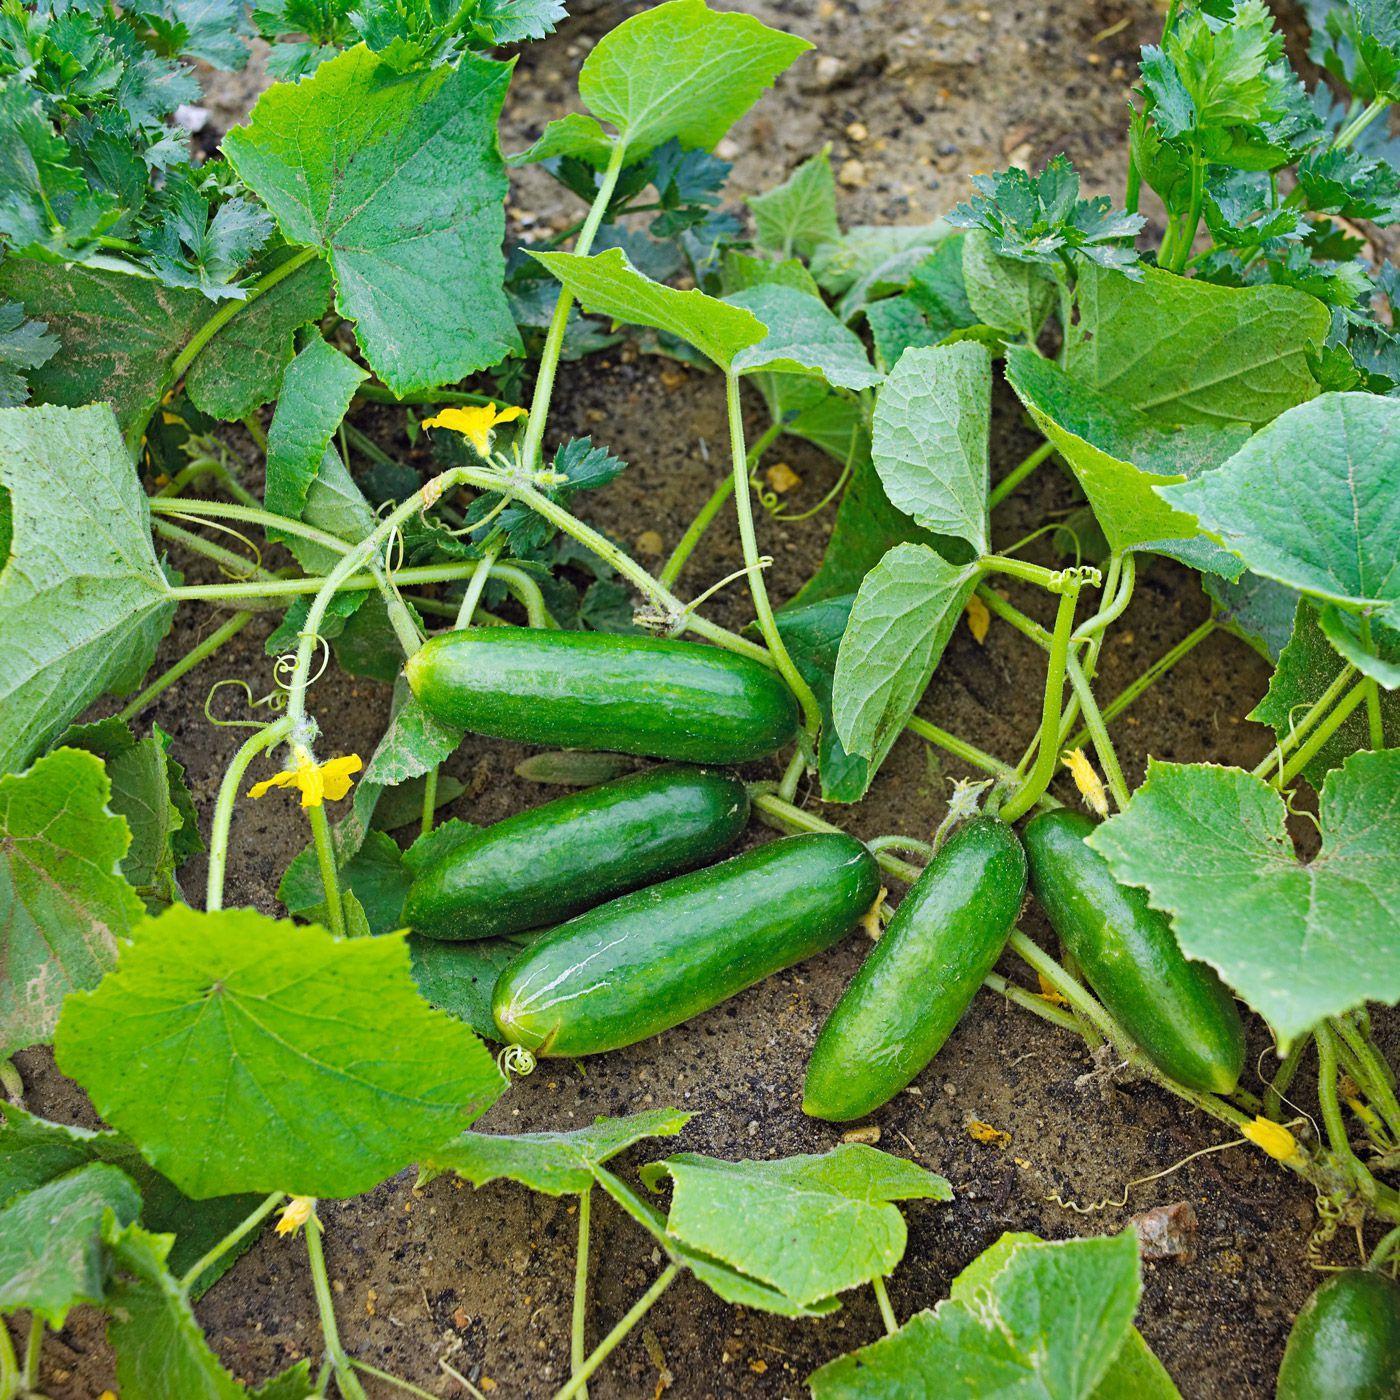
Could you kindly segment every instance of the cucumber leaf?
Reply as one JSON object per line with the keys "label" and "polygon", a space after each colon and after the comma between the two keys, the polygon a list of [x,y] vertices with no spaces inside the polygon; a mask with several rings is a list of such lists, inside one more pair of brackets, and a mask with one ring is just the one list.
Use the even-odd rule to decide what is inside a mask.
{"label": "cucumber leaf", "polygon": [[1218,617],[1227,628],[1272,662],[1277,661],[1291,634],[1298,598],[1297,592],[1246,571],[1234,582],[1207,573],[1203,579],[1203,588],[1218,610]]}
{"label": "cucumber leaf", "polygon": [[1240,769],[1151,761],[1146,781],[1123,812],[1107,820],[1087,840],[1109,862],[1117,879],[1146,888],[1152,905],[1169,913],[1183,953],[1211,965],[1274,1028],[1283,1049],[1325,1017],[1341,1014],[1370,1000],[1393,1004],[1400,999],[1400,946],[1393,934],[1400,916],[1400,749],[1354,754],[1327,776],[1320,793],[1321,852],[1308,864],[1298,861],[1286,829],[1287,807],[1276,789]]}
{"label": "cucumber leaf", "polygon": [[462,742],[465,731],[440,721],[427,712],[405,684],[395,683],[395,707],[389,724],[367,766],[359,788],[366,784],[390,787],[426,773],[452,754]]}
{"label": "cucumber leaf", "polygon": [[318,247],[329,260],[335,278],[337,310],[352,322],[365,357],[384,383],[400,394],[436,387],[496,364],[520,345],[504,294],[504,200],[508,186],[495,131],[512,66],[467,53],[457,64],[402,75],[366,48],[356,47],[320,65],[312,76],[296,84],[277,84],[263,92],[246,124],[229,132],[222,149],[242,179],[266,202],[289,243]]}
{"label": "cucumber leaf", "polygon": [[1195,514],[1204,529],[1241,557],[1252,571],[1303,592],[1351,608],[1400,611],[1400,402],[1366,393],[1332,393],[1287,411],[1244,444],[1222,467],[1195,480],[1158,491],[1171,505]]}
{"label": "cucumber leaf", "polygon": [[1083,264],[1077,286],[1079,321],[1070,333],[1065,367],[1070,375],[1133,405],[1162,426],[1192,423],[1261,425],[1318,392],[1307,359],[1323,344],[1331,321],[1326,307],[1309,295],[1285,286],[1225,287],[1148,268],[1137,282],[1117,272]]}
{"label": "cucumber leaf", "polygon": [[0,1315],[25,1307],[53,1328],[62,1328],[70,1308],[83,1304],[100,1305],[106,1293],[107,1265],[102,1238],[103,1218],[110,1210],[121,1225],[136,1220],[141,1204],[139,1192],[129,1177],[115,1167],[96,1163],[85,1165],[14,1198],[0,1210]]}
{"label": "cucumber leaf", "polygon": [[645,1111],[617,1118],[601,1117],[587,1127],[571,1131],[497,1136],[466,1131],[427,1157],[426,1165],[436,1170],[453,1171],[479,1188],[492,1180],[509,1179],[538,1192],[556,1196],[587,1191],[595,1184],[594,1169],[643,1139],[678,1135],[693,1114],[670,1108]]}
{"label": "cucumber leaf", "polygon": [[829,159],[831,148],[829,144],[797,167],[784,183],[746,200],[754,217],[756,243],[761,248],[778,253],[784,260],[794,254],[809,258],[819,244],[841,237],[837,215],[835,183]]}
{"label": "cucumber leaf", "polygon": [[768,329],[763,341],[740,351],[733,359],[734,370],[749,374],[761,369],[783,372],[816,372],[832,386],[858,391],[878,385],[883,376],[873,369],[857,335],[835,317],[820,298],[787,286],[768,284],[732,294],[724,299],[728,304],[749,310]]}
{"label": "cucumber leaf", "polygon": [[1056,302],[1057,287],[1048,270],[1039,264],[1000,256],[996,251],[991,235],[981,229],[973,228],[962,239],[962,265],[964,294],[976,320],[995,329],[1034,343]]}
{"label": "cucumber leaf", "polygon": [[991,357],[983,346],[970,341],[954,345],[907,351],[893,369],[878,395],[873,420],[873,460],[890,502],[926,529],[966,541],[979,556],[988,552],[988,433],[990,417]]}
{"label": "cucumber leaf", "polygon": [[500,937],[456,942],[413,936],[408,939],[413,973],[420,994],[432,1005],[461,1021],[482,1037],[499,1042],[502,1038],[492,1012],[492,999],[495,984],[505,966],[530,940],[528,935],[506,935]]}
{"label": "cucumber leaf", "polygon": [[[56,1039],[62,1070],[84,1085],[104,1119],[138,1143],[148,1160],[190,1196],[249,1190],[329,1197],[359,1195],[444,1141],[490,1106],[506,1084],[485,1048],[462,1024],[426,1006],[413,983],[405,941],[399,936],[337,940],[320,927],[274,920],[248,909],[203,913],[177,906],[138,926],[112,974],[95,991],[69,998]],[[152,1081],[165,1086],[158,1097],[148,1092]]]}
{"label": "cucumber leaf", "polygon": [[[372,935],[388,934],[404,927],[403,908],[412,876],[404,867],[403,853],[393,838],[383,831],[370,830],[354,855],[338,866],[342,888],[355,895]],[[314,850],[303,850],[293,859],[278,886],[277,896],[289,913],[315,923],[326,918],[325,892]]]}
{"label": "cucumber leaf", "polygon": [[0,517],[8,495],[10,534],[8,557],[0,565],[0,773],[22,767],[103,692],[131,689],[147,671],[175,610],[152,545],[147,506],[110,407],[96,404],[76,409],[49,406],[0,409]]}

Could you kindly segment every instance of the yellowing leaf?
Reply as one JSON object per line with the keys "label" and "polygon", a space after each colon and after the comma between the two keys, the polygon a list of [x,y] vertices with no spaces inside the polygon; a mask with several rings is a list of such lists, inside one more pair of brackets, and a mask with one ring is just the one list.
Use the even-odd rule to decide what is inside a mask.
{"label": "yellowing leaf", "polygon": [[967,1124],[968,1135],[976,1142],[995,1146],[1002,1150],[1008,1148],[1012,1141],[1012,1134],[980,1120],[972,1119]]}
{"label": "yellowing leaf", "polygon": [[990,627],[991,613],[981,598],[974,593],[966,603],[964,612],[969,630],[975,641],[980,645],[984,644]]}

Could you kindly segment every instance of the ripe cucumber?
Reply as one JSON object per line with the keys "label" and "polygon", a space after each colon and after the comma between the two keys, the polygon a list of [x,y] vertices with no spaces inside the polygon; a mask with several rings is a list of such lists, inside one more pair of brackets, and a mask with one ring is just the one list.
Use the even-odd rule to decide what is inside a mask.
{"label": "ripe cucumber", "polygon": [[1014,831],[1000,820],[981,816],[957,830],[914,883],[820,1032],[807,1070],[802,1111],[829,1121],[848,1121],[876,1110],[912,1081],[939,1051],[999,956],[1022,905],[1026,883],[1026,858]]}
{"label": "ripe cucumber", "polygon": [[558,922],[614,896],[712,860],[735,841],[745,828],[750,806],[745,785],[733,774],[665,765],[552,801],[475,832],[418,873],[407,894],[404,918],[416,933],[449,940],[477,939],[542,927]]}
{"label": "ripe cucumber", "polygon": [[501,627],[456,631],[433,638],[406,663],[410,688],[426,710],[436,718],[479,734],[554,747],[583,747],[702,763],[731,764],[768,756],[795,737],[799,721],[795,700],[778,676],[755,660],[714,647],[674,640],[596,633]]}
{"label": "ripe cucumber", "polygon": [[1287,1343],[1277,1385],[1277,1400],[1393,1400],[1400,1395],[1400,1285],[1378,1271],[1350,1268],[1334,1275],[1314,1293],[1299,1313]]}
{"label": "ripe cucumber", "polygon": [[845,834],[821,833],[778,839],[721,863],[624,896],[566,922],[529,945],[502,971],[494,992],[493,1013],[504,1038],[546,1056],[575,1056],[597,1053],[629,1045],[681,1023],[772,974],[827,948],[845,934],[873,902],[879,890],[878,867],[865,846]]}
{"label": "ripe cucumber", "polygon": [[1032,889],[1054,929],[1104,1005],[1158,1069],[1186,1086],[1206,1092],[1229,1093],[1235,1088],[1245,1059],[1242,1020],[1232,997],[1210,968],[1183,956],[1166,915],[1150,907],[1145,892],[1116,882],[1106,861],[1084,842],[1096,824],[1087,816],[1061,809],[1036,817],[1023,829]]}

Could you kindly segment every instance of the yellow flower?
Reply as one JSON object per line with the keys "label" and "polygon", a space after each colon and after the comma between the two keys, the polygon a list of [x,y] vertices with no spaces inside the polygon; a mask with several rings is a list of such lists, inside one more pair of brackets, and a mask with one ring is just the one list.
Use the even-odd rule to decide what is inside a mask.
{"label": "yellow flower", "polygon": [[493,429],[499,424],[513,421],[525,415],[525,410],[516,406],[501,407],[493,404],[478,406],[444,408],[433,417],[423,420],[422,426],[426,428],[445,428],[458,432],[467,439],[482,458],[488,454]]}
{"label": "yellow flower", "polygon": [[1068,751],[1062,757],[1062,763],[1070,771],[1078,790],[1088,806],[1100,817],[1108,817],[1107,794],[1102,780],[1082,749],[1077,748]]}
{"label": "yellow flower", "polygon": [[314,1197],[296,1196],[291,1199],[283,1209],[276,1226],[276,1234],[281,1235],[294,1234],[308,1222],[313,1212],[316,1202]]}
{"label": "yellow flower", "polygon": [[324,800],[339,800],[347,794],[352,784],[352,775],[363,767],[361,757],[353,754],[332,759],[323,764],[315,764],[307,755],[301,758],[294,769],[281,771],[269,779],[257,783],[249,790],[248,797],[259,798],[273,788],[298,788],[301,793],[301,807],[306,808],[320,806]]}
{"label": "yellow flower", "polygon": [[1244,1124],[1241,1129],[1243,1136],[1259,1147],[1270,1156],[1280,1161],[1287,1161],[1297,1153],[1297,1142],[1291,1130],[1262,1116],[1257,1116],[1252,1122]]}

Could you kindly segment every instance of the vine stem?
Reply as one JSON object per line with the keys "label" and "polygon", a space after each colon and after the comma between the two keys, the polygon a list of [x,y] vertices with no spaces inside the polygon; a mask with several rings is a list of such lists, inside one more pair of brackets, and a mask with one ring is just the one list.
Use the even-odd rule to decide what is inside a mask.
{"label": "vine stem", "polygon": [[323,804],[318,803],[306,809],[321,879],[326,899],[329,931],[337,937],[344,937],[346,933],[344,910],[333,843],[329,823]]}
{"label": "vine stem", "polygon": [[5,1317],[0,1316],[0,1400],[14,1400],[18,1394],[21,1381],[21,1376],[8,1321]]}
{"label": "vine stem", "polygon": [[[592,1186],[579,1193],[578,1216],[578,1237],[571,1325],[571,1375],[578,1375],[586,1360],[586,1316]],[[589,1400],[586,1384],[578,1392],[582,1400]]]}
{"label": "vine stem", "polygon": [[891,1335],[899,1330],[899,1325],[888,1295],[884,1279],[877,1274],[870,1281],[887,1335]]}
{"label": "vine stem", "polygon": [[1081,1024],[1073,1015],[1047,1001],[1043,997],[1030,992],[996,973],[989,973],[981,984],[996,992],[1007,1000],[1054,1025],[1075,1035],[1081,1035]]}
{"label": "vine stem", "polygon": [[[1379,683],[1374,677],[1368,676],[1366,680],[1365,699],[1368,721],[1368,735],[1371,748],[1375,750],[1383,749],[1385,745],[1383,720],[1380,706]],[[1370,618],[1363,613],[1359,619],[1360,642],[1366,651],[1374,655],[1375,649]]]}
{"label": "vine stem", "polygon": [[206,910],[211,913],[222,908],[228,846],[233,811],[246,771],[253,759],[283,739],[291,730],[291,718],[284,716],[251,736],[238,750],[225,773],[216,801],[212,821],[209,845],[206,899]]}
{"label": "vine stem", "polygon": [[1303,1056],[1310,1042],[1307,1038],[1300,1038],[1290,1048],[1283,1057],[1277,1070],[1265,1090],[1263,1105],[1265,1113],[1269,1118],[1280,1119],[1283,1109],[1283,1099],[1290,1087],[1300,1065]]}
{"label": "vine stem", "polygon": [[820,711],[815,695],[791,659],[778,629],[768,597],[760,565],[752,509],[748,465],[745,443],[739,375],[727,370],[725,379],[729,434],[731,441],[734,495],[744,561],[747,567],[749,588],[760,630],[776,668],[798,701],[803,714],[805,732],[814,739],[822,725]]}
{"label": "vine stem", "polygon": [[1373,1044],[1342,1016],[1331,1021],[1333,1031],[1347,1047],[1356,1061],[1358,1085],[1381,1116],[1392,1136],[1400,1140],[1400,1105],[1386,1072],[1388,1068]]}
{"label": "vine stem", "polygon": [[1300,742],[1343,693],[1356,673],[1356,669],[1347,662],[1324,691],[1297,722],[1292,725],[1289,732],[1252,771],[1253,776],[1264,777],[1277,762],[1281,764],[1283,756]]}
{"label": "vine stem", "polygon": [[1314,1030],[1313,1037],[1317,1047],[1319,1062],[1318,1090],[1320,1110],[1331,1149],[1353,1180],[1361,1197],[1369,1203],[1374,1203],[1381,1188],[1370,1172],[1352,1150],[1343,1121],[1337,1090],[1338,1067],[1336,1043],[1328,1026],[1321,1024]]}
{"label": "vine stem", "polygon": [[346,553],[352,547],[347,541],[311,525],[258,508],[236,503],[170,496],[148,498],[148,506],[153,514],[177,516],[202,516],[220,519],[230,519],[259,525],[265,532],[278,531],[302,537],[338,555]]}
{"label": "vine stem", "polygon": [[1343,150],[1349,147],[1361,133],[1365,131],[1390,105],[1388,100],[1382,97],[1377,97],[1359,114],[1340,131],[1333,142],[1333,149]]}
{"label": "vine stem", "polygon": [[917,716],[911,716],[904,726],[908,731],[922,738],[972,766],[997,777],[1010,777],[1014,772],[1012,765],[1005,763],[972,744]]}
{"label": "vine stem", "polygon": [[1367,687],[1364,676],[1327,715],[1317,723],[1311,734],[1270,782],[1277,788],[1282,788],[1304,769],[1308,763],[1349,716],[1365,699]]}
{"label": "vine stem", "polygon": [[569,1400],[582,1394],[588,1379],[657,1301],[678,1275],[681,1266],[673,1262],[661,1273],[653,1284],[614,1327],[580,1366],[569,1382],[556,1393],[554,1400]]}
{"label": "vine stem", "polygon": [[1001,503],[1055,451],[1054,444],[1047,440],[1029,454],[1006,474],[991,490],[988,497],[988,509],[994,509]]}
{"label": "vine stem", "polygon": [[1400,1226],[1396,1226],[1384,1234],[1368,1258],[1367,1268],[1378,1269],[1393,1254],[1400,1250]]}
{"label": "vine stem", "polygon": [[368,1400],[361,1385],[340,1339],[331,1289],[326,1269],[321,1238],[323,1228],[314,1205],[305,1228],[308,1257],[327,1355],[332,1364],[336,1381],[344,1400]]}
{"label": "vine stem", "polygon": [[45,1325],[43,1319],[36,1314],[32,1314],[26,1345],[22,1373],[22,1386],[26,1392],[32,1392],[37,1389],[39,1383]]}
{"label": "vine stem", "polygon": [[501,549],[501,545],[497,543],[487,549],[471,574],[455,622],[455,630],[463,630],[469,627],[487,581]]}
{"label": "vine stem", "polygon": [[1119,760],[1087,678],[1076,659],[1071,656],[1066,659],[1066,667],[1075,696],[1078,700],[1114,802],[1120,811],[1128,805],[1130,794],[1123,776]]}
{"label": "vine stem", "polygon": [[267,1196],[254,1211],[217,1242],[188,1269],[179,1280],[181,1289],[187,1294],[205,1271],[251,1232],[285,1200],[285,1193],[278,1191]]}
{"label": "vine stem", "polygon": [[[538,463],[558,364],[561,354],[573,297],[567,289],[561,287],[547,333],[537,373],[522,449],[522,459],[527,469],[533,470]],[[612,198],[625,157],[626,141],[619,137],[614,143],[596,195],[575,244],[574,252],[579,255],[587,255]]]}
{"label": "vine stem", "polygon": [[211,656],[236,635],[251,621],[254,615],[251,611],[235,612],[219,627],[201,642],[189,651],[144,689],[117,714],[116,718],[125,723],[131,722],[155,699],[189,672]]}

